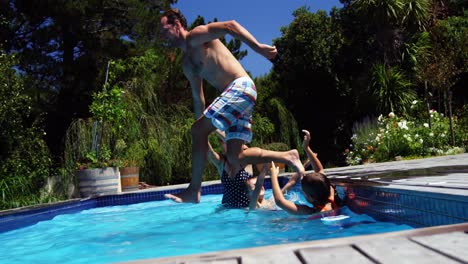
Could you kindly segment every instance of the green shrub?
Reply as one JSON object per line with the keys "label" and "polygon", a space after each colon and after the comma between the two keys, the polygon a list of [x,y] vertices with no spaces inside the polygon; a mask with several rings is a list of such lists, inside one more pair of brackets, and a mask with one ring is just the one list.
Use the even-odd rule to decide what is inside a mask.
{"label": "green shrub", "polygon": [[[418,157],[453,154],[464,152],[464,144],[461,139],[458,146],[451,146],[449,119],[435,110],[431,110],[428,117],[431,121],[431,127],[423,114],[415,114],[416,118],[410,116],[404,117],[399,117],[392,112],[386,117],[381,115],[377,118],[377,122],[369,120],[356,124],[353,133],[351,150],[346,153],[346,162],[350,165],[355,165],[367,162],[380,162],[394,160],[396,156],[405,157]],[[461,138],[466,137],[466,132],[463,132],[463,126],[457,125],[457,118],[454,118],[454,126],[456,138]],[[416,108],[418,102],[414,100],[413,104]]]}
{"label": "green shrub", "polygon": [[40,190],[43,185],[44,181],[50,174],[52,163],[49,150],[44,140],[45,133],[43,127],[41,116],[34,115],[34,100],[29,96],[25,87],[25,80],[20,76],[16,72],[13,68],[15,60],[14,57],[0,53],[0,149],[0,209],[4,209],[37,203],[36,197],[40,197]]}

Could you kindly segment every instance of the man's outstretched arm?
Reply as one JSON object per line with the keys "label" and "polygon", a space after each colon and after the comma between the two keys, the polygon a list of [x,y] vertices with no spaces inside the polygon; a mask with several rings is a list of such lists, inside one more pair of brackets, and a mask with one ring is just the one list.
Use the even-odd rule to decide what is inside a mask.
{"label": "man's outstretched arm", "polygon": [[235,38],[239,39],[246,44],[255,51],[270,60],[274,59],[276,57],[277,53],[276,47],[265,44],[259,43],[255,37],[247,30],[244,27],[234,20],[230,20],[232,21],[215,22],[205,25],[198,26],[191,31],[188,37],[188,41],[189,45],[194,46],[202,45],[202,44],[221,37],[227,34],[229,34]]}

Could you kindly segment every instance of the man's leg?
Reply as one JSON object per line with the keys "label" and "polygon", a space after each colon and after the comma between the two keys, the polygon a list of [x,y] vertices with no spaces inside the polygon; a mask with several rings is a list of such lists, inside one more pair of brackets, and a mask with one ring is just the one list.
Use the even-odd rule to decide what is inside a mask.
{"label": "man's leg", "polygon": [[191,181],[187,189],[179,193],[175,194],[166,194],[165,197],[173,200],[176,202],[189,202],[196,203],[200,202],[201,186],[203,173],[205,168],[207,159],[208,143],[208,135],[216,129],[213,125],[210,119],[207,118],[203,115],[193,124],[191,129],[192,141],[192,176]]}
{"label": "man's leg", "polygon": [[305,170],[300,160],[299,152],[295,149],[281,152],[277,151],[272,151],[263,149],[256,147],[248,148],[244,150],[242,149],[242,145],[244,141],[239,139],[231,139],[227,141],[227,157],[229,162],[230,168],[230,174],[235,173],[242,167],[246,166],[248,164],[270,163],[271,161],[285,163],[293,167],[296,172],[300,175],[304,175]]}

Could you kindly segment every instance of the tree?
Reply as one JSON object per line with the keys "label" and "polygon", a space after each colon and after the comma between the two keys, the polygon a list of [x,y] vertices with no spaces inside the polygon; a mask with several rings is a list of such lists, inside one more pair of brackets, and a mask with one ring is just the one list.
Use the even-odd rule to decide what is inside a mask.
{"label": "tree", "polygon": [[376,47],[378,52],[382,57],[382,63],[386,65],[394,66],[394,64],[399,62],[401,57],[401,49],[406,37],[406,33],[412,33],[416,31],[423,30],[429,17],[429,0],[410,0],[406,1],[402,0],[355,0],[350,4],[350,8],[354,8],[364,17],[368,19],[370,25],[376,36]]}
{"label": "tree", "polygon": [[8,52],[15,52],[19,55],[17,68],[28,76],[37,92],[42,107],[39,111],[48,112],[46,129],[49,144],[56,155],[60,155],[62,138],[66,129],[73,118],[89,116],[88,106],[93,92],[101,88],[104,80],[105,65],[109,59],[128,57],[155,40],[157,35],[157,25],[160,11],[169,7],[171,0],[148,1],[138,0],[115,1],[117,0],[101,1],[90,0],[84,1],[68,1],[62,0],[40,1],[11,0],[0,2],[0,15],[11,23],[2,26],[0,30],[7,40],[3,49]]}
{"label": "tree", "polygon": [[40,200],[40,189],[44,182],[46,177],[50,175],[51,167],[51,161],[48,149],[43,138],[44,134],[41,116],[32,111],[34,102],[25,88],[27,84],[25,77],[20,76],[14,68],[16,61],[15,57],[0,52],[0,97],[0,193],[2,193],[0,200],[0,209],[3,209],[27,205],[32,201],[31,197]]}
{"label": "tree", "polygon": [[341,116],[346,111],[341,107],[345,107],[344,99],[337,90],[334,62],[341,47],[342,41],[341,31],[335,28],[333,19],[324,12],[310,13],[305,6],[294,11],[295,18],[290,25],[281,29],[283,35],[274,42],[280,53],[280,59],[275,63],[273,79],[279,86],[275,94],[285,102],[287,109],[293,113],[300,128],[311,130],[312,138],[312,143],[321,153],[321,159],[325,162],[334,160],[335,150],[334,148]]}

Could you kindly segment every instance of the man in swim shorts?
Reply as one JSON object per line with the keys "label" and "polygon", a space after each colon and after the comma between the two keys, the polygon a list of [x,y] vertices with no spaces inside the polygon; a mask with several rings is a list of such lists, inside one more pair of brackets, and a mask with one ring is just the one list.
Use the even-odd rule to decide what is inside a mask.
{"label": "man in swim shorts", "polygon": [[[252,140],[251,121],[256,98],[256,89],[253,82],[239,62],[218,38],[228,34],[244,42],[255,51],[271,61],[277,56],[277,49],[273,46],[259,43],[247,30],[235,21],[214,22],[207,25],[198,26],[188,32],[186,19],[178,9],[170,9],[161,16],[161,35],[166,41],[169,46],[180,48],[184,53],[182,64],[183,71],[189,82],[191,87],[196,120],[191,128],[192,142],[192,176],[191,181],[187,189],[177,194],[167,194],[166,197],[178,202],[191,202],[198,203],[200,198],[202,175],[207,162],[208,135],[218,128],[226,132],[227,146],[227,162],[229,175],[234,175],[247,164],[267,163],[271,161],[282,162],[292,166],[300,174],[304,174],[304,168],[300,160],[297,150],[281,152],[270,151],[257,148],[242,149],[243,144]],[[205,110],[205,101],[202,83],[205,79],[222,94]]]}

